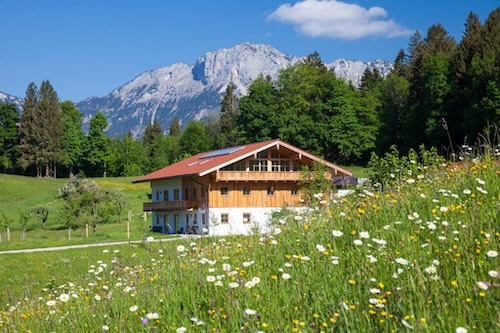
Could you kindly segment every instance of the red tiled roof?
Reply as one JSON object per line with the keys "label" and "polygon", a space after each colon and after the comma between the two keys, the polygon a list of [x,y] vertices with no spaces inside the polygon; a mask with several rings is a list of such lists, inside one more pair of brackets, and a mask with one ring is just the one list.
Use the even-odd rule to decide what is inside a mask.
{"label": "red tiled roof", "polygon": [[143,182],[162,179],[175,178],[187,176],[203,176],[260,152],[273,147],[283,147],[314,161],[321,161],[327,166],[350,177],[353,173],[332,163],[323,160],[301,149],[277,139],[262,142],[249,144],[201,153],[188,158],[143,176],[133,181],[133,183]]}

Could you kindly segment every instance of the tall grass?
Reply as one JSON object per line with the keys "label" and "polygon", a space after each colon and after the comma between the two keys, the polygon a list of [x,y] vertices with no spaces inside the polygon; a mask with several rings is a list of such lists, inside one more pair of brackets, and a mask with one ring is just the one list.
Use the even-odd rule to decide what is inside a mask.
{"label": "tall grass", "polygon": [[[73,266],[73,259],[68,258],[72,276],[58,266],[53,268],[53,281],[44,288],[31,288],[16,300],[0,303],[0,330],[7,332],[90,332],[106,331],[123,332],[366,332],[495,332],[500,331],[500,264],[498,255],[500,244],[499,212],[500,208],[500,166],[497,160],[488,158],[452,167],[447,164],[435,169],[419,164],[413,171],[399,170],[399,181],[391,188],[367,188],[347,197],[328,202],[319,195],[310,210],[299,213],[285,210],[276,216],[270,234],[184,240],[173,243],[148,243],[144,246],[103,249],[82,261],[88,264],[87,268]],[[25,261],[23,255],[16,255],[16,260]]]}

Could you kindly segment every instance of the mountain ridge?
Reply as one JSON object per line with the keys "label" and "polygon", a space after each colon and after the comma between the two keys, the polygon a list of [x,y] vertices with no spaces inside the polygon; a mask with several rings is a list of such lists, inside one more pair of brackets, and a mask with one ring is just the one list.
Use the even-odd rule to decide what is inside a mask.
{"label": "mountain ridge", "polygon": [[[99,97],[93,96],[75,104],[84,115],[84,128],[87,129],[91,118],[98,111],[104,112],[108,120],[107,135],[118,136],[131,132],[134,137],[140,137],[146,126],[155,120],[159,121],[164,131],[168,130],[174,118],[178,118],[182,125],[192,120],[201,120],[218,113],[220,109],[220,102],[228,84],[232,82],[236,85],[235,94],[240,97],[246,94],[248,85],[260,75],[269,76],[276,80],[279,71],[288,67],[305,58],[282,53],[270,45],[264,44],[241,43],[229,48],[222,48],[215,51],[209,51],[197,58],[194,64],[176,63],[143,72],[121,86],[114,89],[107,95]],[[356,86],[360,86],[362,74],[367,67],[378,69],[384,77],[393,69],[391,62],[380,59],[369,62],[354,60],[338,59],[333,62],[325,65],[340,77]]]}

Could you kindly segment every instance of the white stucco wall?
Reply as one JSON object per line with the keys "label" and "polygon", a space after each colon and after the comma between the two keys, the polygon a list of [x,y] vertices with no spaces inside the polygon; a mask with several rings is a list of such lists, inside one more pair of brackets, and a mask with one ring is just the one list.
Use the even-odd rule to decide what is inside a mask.
{"label": "white stucco wall", "polygon": [[[211,208],[209,211],[209,234],[215,236],[219,236],[237,234],[248,234],[253,231],[265,232],[269,231],[269,226],[270,214],[274,211],[280,209],[280,207],[263,208],[261,207],[231,208]],[[221,214],[228,214],[229,223],[221,223]],[[251,221],[245,223],[243,220],[245,214],[251,214]]]}
{"label": "white stucco wall", "polygon": [[[152,226],[161,228],[161,232],[173,234],[178,232],[182,233],[186,233],[187,229],[187,220],[189,220],[190,227],[194,227],[200,235],[208,230],[208,234],[214,236],[220,236],[238,234],[248,234],[254,231],[265,232],[269,232],[269,226],[270,214],[274,211],[280,209],[279,207],[271,208],[248,208],[214,208],[207,210],[201,212],[197,210],[189,211],[170,211],[166,212],[158,211],[152,212]],[[221,223],[221,214],[228,214],[229,223]],[[174,216],[178,214],[179,222],[177,230],[175,231]],[[250,222],[243,222],[244,214],[250,214],[251,217]],[[205,225],[203,222],[203,214],[205,214]]]}
{"label": "white stucco wall", "polygon": [[175,200],[173,198],[175,189],[179,189],[179,200],[182,200],[183,193],[182,188],[182,180],[178,178],[174,179],[170,179],[157,181],[152,182],[152,198],[151,198],[153,202],[164,201],[164,190],[169,190],[169,201]]}

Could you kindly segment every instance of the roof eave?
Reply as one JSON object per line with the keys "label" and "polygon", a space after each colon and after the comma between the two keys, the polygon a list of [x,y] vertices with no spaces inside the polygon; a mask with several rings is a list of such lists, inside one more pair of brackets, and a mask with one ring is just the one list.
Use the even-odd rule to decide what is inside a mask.
{"label": "roof eave", "polygon": [[136,183],[147,182],[162,180],[172,179],[185,177],[200,176],[200,174],[196,173],[192,173],[194,174],[186,174],[170,176],[160,177],[151,178],[145,179],[143,180],[139,178],[139,179],[132,181],[132,183]]}

